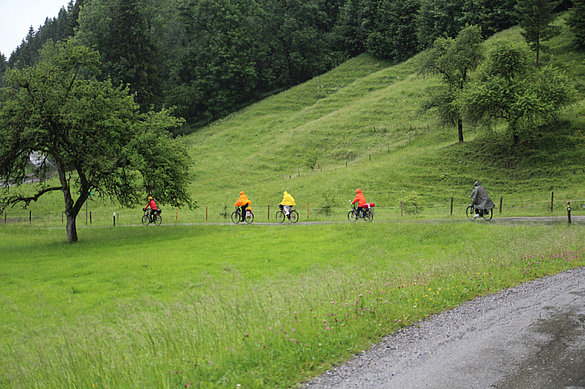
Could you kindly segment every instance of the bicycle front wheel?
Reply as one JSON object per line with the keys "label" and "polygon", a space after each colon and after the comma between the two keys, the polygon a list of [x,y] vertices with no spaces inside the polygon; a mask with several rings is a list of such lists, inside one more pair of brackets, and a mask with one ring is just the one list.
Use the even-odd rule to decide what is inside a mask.
{"label": "bicycle front wheel", "polygon": [[278,223],[282,223],[284,222],[286,217],[283,211],[277,211],[276,214],[276,219]]}
{"label": "bicycle front wheel", "polygon": [[144,226],[148,226],[150,222],[149,217],[148,215],[143,215],[142,219],[142,223]]}
{"label": "bicycle front wheel", "polygon": [[245,219],[246,223],[250,224],[251,223],[254,221],[254,215],[250,210],[249,215],[247,214]]}
{"label": "bicycle front wheel", "polygon": [[483,212],[483,216],[484,220],[489,221],[492,219],[493,215],[493,209],[489,209],[491,210],[484,210]]}
{"label": "bicycle front wheel", "polygon": [[352,210],[348,212],[348,220],[351,222],[356,222],[358,218],[357,213],[356,214],[355,210]]}
{"label": "bicycle front wheel", "polygon": [[475,211],[473,206],[471,205],[467,207],[466,211],[466,215],[469,220],[474,220],[475,218]]}
{"label": "bicycle front wheel", "polygon": [[234,211],[231,215],[231,219],[233,223],[238,224],[240,220],[240,213],[236,211]]}
{"label": "bicycle front wheel", "polygon": [[157,214],[153,215],[153,221],[156,226],[160,226],[162,222],[162,216]]}
{"label": "bicycle front wheel", "polygon": [[292,210],[290,214],[290,219],[292,223],[296,223],[299,219],[299,215],[297,211],[296,210]]}

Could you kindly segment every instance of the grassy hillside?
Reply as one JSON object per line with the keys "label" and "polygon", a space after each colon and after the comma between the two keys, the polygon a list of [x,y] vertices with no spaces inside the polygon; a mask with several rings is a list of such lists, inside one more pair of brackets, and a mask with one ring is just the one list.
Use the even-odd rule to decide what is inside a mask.
{"label": "grassy hillside", "polygon": [[[415,58],[394,67],[364,54],[311,81],[259,103],[191,135],[193,156],[197,162],[192,189],[201,206],[232,205],[240,190],[245,190],[255,205],[278,204],[283,190],[291,192],[300,204],[310,203],[319,208],[333,193],[339,206],[345,206],[347,199],[353,198],[355,188],[361,187],[368,199],[386,207],[398,207],[401,198],[414,191],[423,205],[448,204],[452,195],[456,204],[465,203],[476,179],[482,181],[494,198],[505,197],[507,203],[546,201],[553,190],[558,201],[585,198],[582,182],[585,154],[582,149],[585,107],[582,102],[564,114],[562,122],[527,140],[515,154],[510,154],[511,142],[499,126],[488,132],[465,127],[465,143],[457,144],[456,129],[438,127],[432,116],[418,116],[418,108],[427,88],[437,80],[416,76]],[[581,84],[585,70],[584,56],[571,52],[567,32],[552,41],[552,53],[544,55],[544,62],[551,62],[567,71]],[[520,41],[519,29],[512,29],[492,38]],[[316,158],[315,170],[311,170],[307,161]]]}

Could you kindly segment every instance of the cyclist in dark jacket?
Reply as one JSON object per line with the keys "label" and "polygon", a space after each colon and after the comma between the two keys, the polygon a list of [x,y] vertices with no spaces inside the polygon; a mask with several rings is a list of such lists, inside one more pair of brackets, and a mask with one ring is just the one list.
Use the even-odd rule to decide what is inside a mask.
{"label": "cyclist in dark jacket", "polygon": [[488,194],[486,189],[483,187],[479,181],[476,181],[474,185],[475,186],[469,198],[471,198],[473,202],[476,212],[475,217],[480,217],[484,210],[489,210],[494,209],[495,205]]}

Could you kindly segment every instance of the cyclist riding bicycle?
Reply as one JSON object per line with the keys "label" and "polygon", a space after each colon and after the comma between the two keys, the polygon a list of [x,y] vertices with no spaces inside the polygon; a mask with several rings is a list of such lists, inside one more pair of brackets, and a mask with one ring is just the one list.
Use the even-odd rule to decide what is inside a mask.
{"label": "cyclist riding bicycle", "polygon": [[283,198],[280,204],[278,205],[282,208],[284,208],[284,210],[286,217],[290,219],[290,212],[292,208],[292,207],[296,205],[296,203],[293,197],[286,191],[284,191]]}
{"label": "cyclist riding bicycle", "polygon": [[156,213],[160,213],[160,210],[158,210],[156,203],[151,195],[148,198],[148,203],[143,209],[143,211],[146,211],[150,206],[150,218],[152,218],[153,214]]}
{"label": "cyclist riding bicycle", "polygon": [[362,192],[360,188],[359,187],[356,191],[356,195],[354,199],[351,204],[358,203],[357,212],[358,216],[360,216],[365,211],[363,207],[365,207],[367,203],[365,197]]}
{"label": "cyclist riding bicycle", "polygon": [[242,208],[241,209],[241,221],[245,221],[246,215],[246,210],[249,205],[251,205],[251,202],[245,194],[244,191],[240,191],[240,196],[234,205],[234,206]]}
{"label": "cyclist riding bicycle", "polygon": [[476,181],[474,185],[475,186],[469,198],[471,198],[473,202],[474,207],[476,211],[475,216],[476,218],[482,216],[484,211],[494,209],[495,205],[488,194],[486,189],[483,187],[479,181]]}

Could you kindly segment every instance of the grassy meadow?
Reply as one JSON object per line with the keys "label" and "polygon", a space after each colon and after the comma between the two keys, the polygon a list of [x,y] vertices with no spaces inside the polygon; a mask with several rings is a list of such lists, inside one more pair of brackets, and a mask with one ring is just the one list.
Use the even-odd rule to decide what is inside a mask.
{"label": "grassy meadow", "polygon": [[481,223],[385,223],[353,224],[226,226],[163,226],[159,228],[119,227],[81,229],[79,245],[64,244],[60,230],[12,226],[0,228],[1,270],[0,296],[3,308],[0,312],[0,386],[14,388],[171,388],[198,387],[289,388],[366,348],[382,336],[436,312],[456,306],[466,300],[542,276],[585,264],[583,238],[585,231],[581,225],[528,226]]}
{"label": "grassy meadow", "polygon": [[[85,208],[78,217],[79,242],[68,246],[61,220],[64,199],[58,194],[43,197],[27,210],[8,209],[0,219],[0,388],[290,388],[361,351],[391,332],[478,296],[584,264],[584,226],[577,224],[526,225],[462,221],[474,180],[481,180],[496,203],[503,199],[503,211],[494,216],[566,216],[566,202],[571,200],[574,215],[585,215],[584,171],[585,159],[585,108],[583,100],[564,113],[559,123],[537,132],[512,153],[510,139],[502,125],[486,130],[464,128],[465,143],[458,144],[456,129],[438,127],[433,116],[418,113],[426,89],[438,80],[416,76],[416,58],[395,65],[362,55],[315,79],[267,99],[185,137],[194,159],[191,190],[199,208],[177,210],[163,205],[163,226],[139,227],[142,203],[126,210],[96,195],[87,205],[93,223],[86,222]],[[541,59],[569,72],[584,92],[585,56],[571,52],[568,32],[562,31]],[[286,225],[259,223],[271,220],[285,190],[295,197],[301,220],[330,223]],[[357,186],[376,207],[374,223],[344,222]],[[241,189],[251,198],[257,223],[233,226],[226,222]],[[490,39],[521,40],[518,29],[510,29]],[[117,227],[112,226],[113,211],[118,214]]]}

